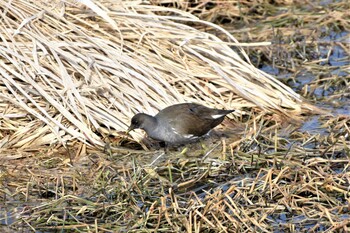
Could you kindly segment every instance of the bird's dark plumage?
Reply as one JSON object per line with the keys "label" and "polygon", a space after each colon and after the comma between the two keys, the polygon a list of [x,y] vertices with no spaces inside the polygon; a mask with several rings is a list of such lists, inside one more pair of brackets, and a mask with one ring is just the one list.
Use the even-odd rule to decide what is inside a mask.
{"label": "bird's dark plumage", "polygon": [[198,104],[190,103],[183,103],[170,106],[162,110],[156,116],[151,116],[147,114],[141,113],[136,114],[132,119],[128,131],[135,129],[140,128],[146,131],[147,135],[153,139],[171,144],[184,144],[192,141],[208,133],[212,129],[221,123],[224,119],[226,115],[234,111],[235,110],[222,110],[209,108]]}

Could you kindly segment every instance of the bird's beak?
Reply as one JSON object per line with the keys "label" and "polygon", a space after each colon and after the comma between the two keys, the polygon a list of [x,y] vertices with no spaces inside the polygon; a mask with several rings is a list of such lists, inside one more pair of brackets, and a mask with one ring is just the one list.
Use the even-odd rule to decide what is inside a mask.
{"label": "bird's beak", "polygon": [[128,133],[136,128],[132,125],[130,125],[126,132],[126,134],[130,134]]}

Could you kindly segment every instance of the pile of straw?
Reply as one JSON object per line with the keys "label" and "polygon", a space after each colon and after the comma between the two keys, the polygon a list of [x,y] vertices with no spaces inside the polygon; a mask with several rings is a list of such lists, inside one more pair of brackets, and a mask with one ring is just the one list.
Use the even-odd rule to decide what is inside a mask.
{"label": "pile of straw", "polygon": [[[155,113],[160,109],[177,102],[196,102],[215,107],[230,108],[259,107],[267,110],[287,114],[289,110],[300,115],[302,109],[300,97],[289,88],[270,76],[251,65],[247,56],[234,37],[218,26],[201,20],[183,11],[142,4],[138,1],[82,1],[38,1],[16,0],[14,1],[0,1],[2,16],[0,31],[0,89],[1,147],[36,147],[49,144],[63,145],[76,140],[92,145],[99,146],[105,145],[100,135],[126,129],[131,116],[137,112]],[[203,24],[227,35],[224,41],[212,34],[200,31],[190,25]],[[171,13],[172,16],[161,16],[162,12]],[[239,54],[231,50],[234,45]]]}

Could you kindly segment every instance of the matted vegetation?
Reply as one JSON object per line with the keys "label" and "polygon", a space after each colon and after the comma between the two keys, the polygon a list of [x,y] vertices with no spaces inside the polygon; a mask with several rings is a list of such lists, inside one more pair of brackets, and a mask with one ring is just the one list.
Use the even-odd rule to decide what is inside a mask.
{"label": "matted vegetation", "polygon": [[[189,5],[182,1],[155,1],[140,3],[136,1],[96,1],[97,6],[72,2],[16,1],[0,1],[2,13],[1,30],[0,124],[1,130],[0,196],[3,204],[0,209],[2,231],[148,232],[347,232],[350,226],[349,205],[350,126],[349,99],[350,94],[349,41],[343,34],[335,39],[324,39],[337,30],[343,33],[349,32],[348,7],[346,1],[320,6],[296,2],[275,1],[273,5],[257,1],[238,3],[234,1],[206,2],[202,1]],[[189,145],[186,155],[181,155],[179,151],[143,150],[130,138],[121,137],[119,131],[125,130],[131,116],[138,111],[153,113],[167,105],[183,101],[194,101],[211,106],[238,109],[235,119],[226,120],[220,130],[225,132],[205,140],[206,150],[198,144]],[[319,110],[306,103],[288,85],[310,101],[328,109],[318,116],[306,117],[311,111]],[[281,83],[271,76],[254,68],[254,65],[263,69],[269,66],[280,75]],[[229,31],[241,42],[255,42],[241,49]],[[226,27],[229,20],[238,21],[237,28]],[[336,59],[332,54],[341,50],[341,59]],[[139,130],[132,135],[138,140],[142,135]],[[104,141],[111,141],[103,152]],[[251,57],[253,65],[246,62],[247,56]],[[306,122],[301,127],[301,118]]]}
{"label": "matted vegetation", "polygon": [[[214,150],[203,156],[196,151],[184,157],[175,152],[165,155],[161,151],[149,153],[117,150],[111,155],[96,153],[81,156],[77,151],[53,150],[43,150],[24,152],[16,157],[4,156],[7,161],[3,163],[3,187],[2,194],[9,204],[15,200],[27,202],[6,217],[10,222],[17,219],[11,227],[26,226],[37,230],[62,229],[94,232],[113,231],[156,231],[161,232],[186,231],[218,231],[222,232],[243,231],[269,232],[278,229],[285,231],[331,231],[346,230],[349,223],[348,207],[349,189],[349,158],[348,131],[334,136],[310,135],[295,131],[288,136],[294,139],[288,140],[279,134],[268,135],[274,129],[262,127],[260,132],[252,130],[234,149],[227,138],[211,146]],[[337,127],[349,125],[349,120],[339,119]],[[263,126],[265,120],[261,119],[254,124]],[[164,157],[156,159],[160,154]],[[292,127],[286,131],[293,131]]]}

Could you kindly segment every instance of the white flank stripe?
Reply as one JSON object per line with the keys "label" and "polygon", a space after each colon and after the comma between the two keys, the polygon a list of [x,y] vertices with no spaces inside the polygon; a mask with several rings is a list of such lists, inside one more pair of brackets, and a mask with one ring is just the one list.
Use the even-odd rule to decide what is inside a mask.
{"label": "white flank stripe", "polygon": [[179,135],[179,134],[175,129],[174,127],[171,128],[175,134]]}
{"label": "white flank stripe", "polygon": [[217,114],[215,115],[211,115],[212,118],[215,119],[219,118],[225,115],[226,114]]}

